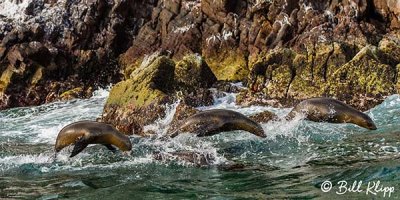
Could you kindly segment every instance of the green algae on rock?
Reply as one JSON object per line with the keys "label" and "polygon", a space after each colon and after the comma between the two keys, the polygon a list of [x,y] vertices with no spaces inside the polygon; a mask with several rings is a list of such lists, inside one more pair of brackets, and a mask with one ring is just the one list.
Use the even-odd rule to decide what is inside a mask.
{"label": "green algae on rock", "polygon": [[393,81],[395,80],[397,73],[391,66],[384,64],[380,61],[377,55],[378,48],[371,46],[366,46],[350,61],[336,70],[329,79],[326,90],[329,95],[338,97],[341,99],[345,99],[349,100],[360,95],[375,97],[385,96],[394,93],[394,86]]}
{"label": "green algae on rock", "polygon": [[181,61],[177,62],[176,66],[175,71],[176,82],[183,85],[187,87],[188,86],[196,88],[206,88],[211,87],[213,83],[217,81],[217,79],[205,61],[200,55],[196,54],[192,54],[184,57]]}
{"label": "green algae on rock", "polygon": [[[349,44],[333,42],[334,43],[320,43],[306,51],[296,51],[288,49],[282,49],[271,51],[254,64],[248,80],[249,88],[252,92],[245,92],[238,96],[237,103],[245,105],[258,104],[266,104],[271,105],[268,100],[278,100],[282,104],[289,106],[293,106],[289,103],[294,103],[304,99],[320,96],[329,96],[338,98],[362,110],[369,109],[382,101],[386,96],[397,92],[396,87],[398,71],[395,66],[399,62],[396,51],[400,48],[396,45],[396,40],[383,39],[378,47],[371,45],[365,46],[356,53],[349,49]],[[261,101],[257,98],[265,98]]]}
{"label": "green algae on rock", "polygon": [[272,120],[277,120],[278,118],[278,117],[275,113],[268,111],[264,111],[260,113],[258,113],[254,115],[249,116],[249,118],[259,123],[266,123]]}
{"label": "green algae on rock", "polygon": [[170,102],[168,99],[168,93],[172,91],[174,76],[175,63],[170,59],[164,56],[161,56],[151,62],[145,63],[138,68],[135,69],[130,75],[130,79],[120,82],[113,87],[108,98],[103,112],[102,119],[104,121],[112,124],[126,134],[130,135],[134,133],[140,135],[144,135],[143,127],[160,117],[162,117],[165,110],[164,104]]}
{"label": "green algae on rock", "polygon": [[112,105],[125,106],[128,104],[134,104],[136,108],[136,106],[144,106],[148,105],[158,98],[167,95],[168,92],[172,90],[173,84],[175,64],[172,60],[164,56],[162,56],[149,63],[149,65],[143,65],[133,71],[130,75],[130,79],[120,82],[114,86],[110,92],[110,95],[107,101],[106,105]]}
{"label": "green algae on rock", "polygon": [[126,134],[137,134],[143,136],[147,134],[143,127],[166,115],[165,114],[166,104],[170,104],[179,99],[191,106],[211,105],[212,101],[212,97],[211,93],[208,89],[217,79],[202,58],[197,55],[187,55],[175,65],[173,60],[165,56],[151,56],[144,60],[141,65],[133,70],[128,79],[117,83],[111,90],[104,109],[102,117],[103,121],[110,123],[117,127],[120,131]]}

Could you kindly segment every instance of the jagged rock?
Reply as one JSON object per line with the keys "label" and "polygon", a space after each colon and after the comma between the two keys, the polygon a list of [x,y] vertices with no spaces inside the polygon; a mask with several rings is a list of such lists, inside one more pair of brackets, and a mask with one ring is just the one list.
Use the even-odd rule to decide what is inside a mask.
{"label": "jagged rock", "polygon": [[143,128],[146,125],[165,115],[165,104],[172,101],[171,100],[168,95],[172,91],[174,80],[174,73],[175,63],[167,57],[162,56],[149,63],[145,63],[131,73],[130,78],[115,85],[110,92],[110,94],[105,106],[102,117],[102,121],[112,124],[125,134],[132,135],[130,134],[144,135]]}
{"label": "jagged rock", "polygon": [[179,85],[180,83],[184,87],[192,87],[189,89],[202,88],[207,88],[211,87],[213,83],[217,81],[217,79],[207,64],[200,55],[189,55],[184,57],[181,61],[177,62],[175,73],[175,79]]}
{"label": "jagged rock", "polygon": [[[0,73],[2,77],[0,85],[0,98],[8,100],[0,102],[2,109],[11,107],[36,105],[57,100],[63,92],[76,88],[102,87],[120,80],[119,68],[115,61],[118,55],[126,50],[137,33],[141,23],[146,19],[150,19],[150,11],[157,5],[157,1],[114,2],[98,1],[75,1],[71,2],[59,1],[38,0],[34,1],[0,2]],[[48,83],[56,83],[61,87],[48,87]],[[40,67],[41,78],[37,79],[39,72]],[[81,98],[89,95],[76,95]],[[7,6],[11,3],[16,5]],[[78,82],[67,82],[71,80]]]}
{"label": "jagged rock", "polygon": [[188,55],[178,62],[175,69],[175,76],[176,86],[175,90],[179,91],[181,97],[183,102],[191,106],[195,107],[203,105],[211,105],[213,102],[212,92],[208,88],[212,86],[217,80],[215,76],[207,64],[200,55]]}
{"label": "jagged rock", "polygon": [[173,118],[170,124],[170,126],[167,132],[168,135],[172,133],[178,129],[180,125],[184,122],[184,120],[195,114],[199,112],[200,111],[184,103],[180,103],[177,107]]}
{"label": "jagged rock", "polygon": [[266,123],[272,120],[277,120],[278,118],[276,114],[272,112],[268,111],[264,111],[260,113],[258,113],[254,115],[249,116],[249,118],[259,123]]}
{"label": "jagged rock", "polygon": [[63,92],[59,97],[59,99],[63,101],[69,100],[77,98],[87,98],[91,96],[93,92],[93,89],[91,87],[86,90],[85,89],[81,87],[79,87]]}
{"label": "jagged rock", "polygon": [[[107,85],[118,82],[123,78],[128,79],[131,73],[156,52],[168,56],[177,61],[188,55],[199,54],[218,80],[237,81],[247,81],[252,90],[241,97],[243,101],[249,103],[259,97],[266,98],[265,101],[276,100],[281,104],[315,96],[340,94],[339,89],[330,90],[326,86],[337,79],[337,71],[352,61],[354,56],[366,46],[377,46],[376,55],[378,59],[363,62],[377,65],[379,69],[390,66],[389,76],[397,76],[396,66],[399,62],[399,4],[395,0],[347,1],[276,0],[272,1],[242,0],[236,1],[232,0],[214,1],[209,0],[145,1],[68,1],[38,0],[23,3],[19,1],[13,2],[15,10],[4,9],[5,2],[0,2],[0,72],[1,76],[0,89],[1,108],[19,106],[36,105],[57,99],[63,92],[79,87],[87,88]],[[24,51],[29,49],[22,49],[19,56],[16,49],[35,41],[40,43],[48,52],[41,51],[47,58],[40,60],[30,58]],[[383,80],[384,88],[390,89],[381,95],[394,93],[393,89],[397,83],[396,78],[390,82],[382,73],[376,77]],[[356,98],[367,95],[362,90],[352,88],[352,95]],[[193,98],[200,96],[207,96],[207,89],[202,92],[192,94]],[[61,87],[46,87],[51,83],[57,83]],[[383,97],[377,97],[377,102],[381,101]],[[17,70],[14,65],[22,65]],[[356,69],[348,72],[356,73]],[[258,67],[262,73],[257,72]],[[353,87],[366,87],[362,85]],[[187,93],[182,96],[192,95]]]}
{"label": "jagged rock", "polygon": [[361,109],[369,108],[384,100],[385,96],[392,94],[396,92],[394,82],[397,77],[397,71],[392,67],[382,63],[379,59],[376,46],[366,46],[350,61],[336,70],[330,77],[327,84],[327,88],[325,90],[329,96],[334,96],[351,104]]}
{"label": "jagged rock", "polygon": [[322,43],[315,47],[309,55],[305,55],[288,50],[283,49],[267,54],[262,61],[257,62],[253,67],[249,80],[249,86],[252,91],[243,92],[238,96],[237,103],[244,105],[272,105],[268,100],[275,100],[286,106],[291,106],[295,103],[308,98],[323,96],[335,97],[352,105],[362,110],[368,109],[383,101],[385,96],[396,93],[395,84],[398,74],[395,66],[398,62],[397,52],[398,48],[395,42],[386,39],[381,41],[379,48],[370,45],[363,48],[358,53],[346,53],[350,51],[347,45],[338,43],[326,44]]}

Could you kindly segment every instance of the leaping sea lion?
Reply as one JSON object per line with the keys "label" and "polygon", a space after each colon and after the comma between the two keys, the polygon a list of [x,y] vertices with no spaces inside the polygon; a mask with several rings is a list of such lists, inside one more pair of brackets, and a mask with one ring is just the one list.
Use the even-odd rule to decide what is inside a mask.
{"label": "leaping sea lion", "polygon": [[357,110],[354,108],[336,99],[320,97],[321,98],[311,98],[303,101],[296,105],[292,110],[285,118],[289,120],[293,118],[298,114],[304,114],[306,119],[312,121],[319,122],[342,123],[351,123],[372,130],[376,130],[377,128],[375,124],[371,118],[366,114]]}
{"label": "leaping sea lion", "polygon": [[110,125],[105,123],[98,122],[92,121],[80,121],[68,125],[63,128],[58,134],[55,146],[55,151],[58,152],[67,146],[74,144],[74,148],[70,156],[70,158],[78,154],[90,144],[102,144],[112,151],[116,150],[114,146],[118,147],[122,151],[129,151],[132,149],[132,145],[128,137],[120,132]]}
{"label": "leaping sea lion", "polygon": [[180,125],[178,129],[170,135],[171,138],[175,137],[181,132],[189,132],[197,134],[197,136],[201,137],[206,136],[210,136],[226,131],[240,130],[244,130],[249,132],[257,136],[262,137],[266,137],[263,128],[256,122],[247,117],[240,113],[233,111],[229,110],[217,109],[213,109],[200,112],[190,117],[184,121],[182,125]]}

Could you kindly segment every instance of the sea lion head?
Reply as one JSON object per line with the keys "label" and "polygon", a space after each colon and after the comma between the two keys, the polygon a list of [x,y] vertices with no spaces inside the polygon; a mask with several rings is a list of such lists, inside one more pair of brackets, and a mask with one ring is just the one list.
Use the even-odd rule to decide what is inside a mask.
{"label": "sea lion head", "polygon": [[257,136],[264,138],[268,137],[267,136],[264,131],[262,127],[261,126],[257,126],[252,133]]}
{"label": "sea lion head", "polygon": [[248,120],[244,120],[240,123],[236,124],[236,126],[243,130],[247,131],[257,136],[264,138],[268,137],[267,136],[265,133],[263,128],[256,122],[250,119],[246,119]]}
{"label": "sea lion head", "polygon": [[63,130],[65,129],[61,130],[57,137],[55,147],[55,151],[58,152],[62,150],[64,148],[72,144],[73,144],[85,136],[85,132],[79,131],[75,131],[71,130],[65,131]]}
{"label": "sea lion head", "polygon": [[377,128],[375,124],[371,118],[367,115],[363,113],[360,115],[354,116],[351,121],[351,122],[360,126],[366,128],[370,130],[376,130]]}
{"label": "sea lion head", "polygon": [[132,149],[132,144],[128,136],[124,135],[120,133],[119,134],[115,134],[114,137],[113,137],[108,141],[109,143],[114,145],[118,147],[121,151],[131,151]]}

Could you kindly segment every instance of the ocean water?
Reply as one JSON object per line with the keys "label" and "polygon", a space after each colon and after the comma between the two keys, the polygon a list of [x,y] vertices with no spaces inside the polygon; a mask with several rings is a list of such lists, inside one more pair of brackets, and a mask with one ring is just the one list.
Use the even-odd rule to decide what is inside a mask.
{"label": "ocean water", "polygon": [[[261,124],[269,137],[259,138],[243,131],[226,132],[211,137],[199,138],[189,134],[183,134],[171,140],[161,140],[157,137],[143,138],[132,136],[133,150],[130,155],[110,152],[101,145],[92,145],[73,158],[69,158],[70,148],[65,149],[55,158],[53,148],[58,133],[64,125],[81,120],[95,120],[101,113],[108,94],[108,90],[98,90],[92,98],[84,100],[74,100],[66,102],[58,102],[35,107],[9,109],[0,112],[0,199],[200,199],[382,199],[400,199],[400,134],[400,95],[390,96],[381,104],[366,112],[377,124],[379,130],[371,131],[349,124],[334,124],[310,122],[298,118],[291,121],[279,120]],[[215,106],[198,108],[203,110],[217,108],[231,109],[249,115],[268,110],[274,112],[282,118],[291,110],[257,106],[242,108],[235,105],[235,94],[225,94],[225,96],[215,99]],[[156,131],[161,137],[167,130],[178,103],[169,105],[167,116],[144,128]],[[198,157],[206,157],[207,166],[180,159],[173,152],[195,152]],[[157,159],[156,154],[168,159]]]}

